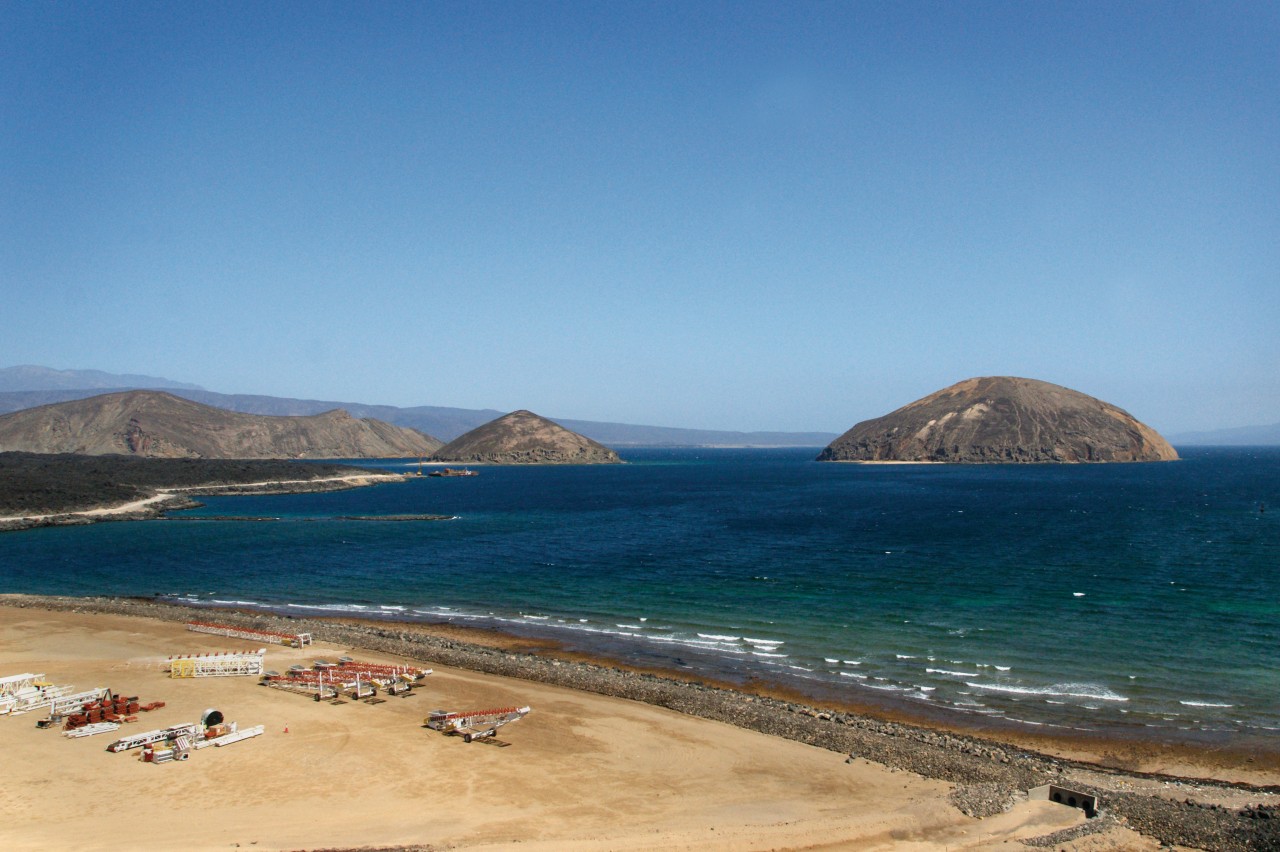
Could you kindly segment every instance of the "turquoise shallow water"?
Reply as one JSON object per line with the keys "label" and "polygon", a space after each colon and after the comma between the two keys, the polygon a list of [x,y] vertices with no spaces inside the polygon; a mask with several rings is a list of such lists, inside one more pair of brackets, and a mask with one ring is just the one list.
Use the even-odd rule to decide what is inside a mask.
{"label": "turquoise shallow water", "polygon": [[[201,603],[267,607],[297,614],[341,613],[454,621],[556,638],[578,648],[738,681],[753,677],[794,685],[816,695],[904,703],[921,709],[1061,730],[1152,732],[1172,738],[1246,735],[1280,739],[1280,449],[1188,449],[1178,464],[1082,466],[873,466],[818,464],[813,450],[636,450],[624,466],[483,468],[477,478],[431,478],[335,494],[209,498],[195,516],[271,516],[279,521],[122,522],[0,535],[0,589],[11,592],[167,596]],[[345,522],[336,515],[456,514],[447,522]]]}

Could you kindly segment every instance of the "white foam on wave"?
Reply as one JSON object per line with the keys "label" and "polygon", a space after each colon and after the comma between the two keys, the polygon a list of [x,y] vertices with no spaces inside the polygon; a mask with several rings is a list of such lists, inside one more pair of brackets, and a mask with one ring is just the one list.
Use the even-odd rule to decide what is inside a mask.
{"label": "white foam on wave", "polygon": [[777,647],[785,643],[785,640],[780,640],[744,637],[741,639],[746,643],[759,646],[765,645]]}
{"label": "white foam on wave", "polygon": [[696,634],[701,638],[721,642],[735,642],[739,641],[739,637],[727,635],[702,633],[700,632]]}
{"label": "white foam on wave", "polygon": [[636,625],[621,623],[617,623],[616,626],[623,629],[628,630],[643,630],[645,625]]}
{"label": "white foam on wave", "polygon": [[212,603],[223,605],[232,605],[249,606],[262,607],[266,605],[255,601],[231,600],[213,599]]}
{"label": "white foam on wave", "polygon": [[756,650],[758,651],[751,651],[754,656],[769,658],[788,658],[787,654],[770,653]]}
{"label": "white foam on wave", "polygon": [[961,677],[974,677],[979,676],[979,672],[968,672],[931,668],[925,668],[927,673]]}
{"label": "white foam on wave", "polygon": [[847,677],[862,680],[866,680],[868,676],[866,675],[850,672],[841,671],[837,673],[843,677]]}
{"label": "white foam on wave", "polygon": [[895,654],[897,659],[915,659],[918,658],[914,655]]}
{"label": "white foam on wave", "polygon": [[521,614],[522,618],[533,620],[545,621],[550,619],[550,616],[542,615]]}
{"label": "white foam on wave", "polygon": [[987,684],[979,682],[966,682],[966,685],[976,689],[1022,695],[1069,697],[1108,701],[1127,702],[1128,698],[1098,685],[1083,683],[1063,683],[1040,687],[1029,687],[999,684]]}
{"label": "white foam on wave", "polygon": [[293,603],[288,603],[285,607],[290,608],[307,610],[322,611],[353,612],[362,612],[368,610],[368,606],[356,604],[335,604],[313,605]]}
{"label": "white foam on wave", "polygon": [[824,662],[831,664],[835,664],[841,661],[836,658],[824,658]]}
{"label": "white foam on wave", "polygon": [[1235,705],[1227,703],[1195,701],[1179,701],[1179,703],[1185,706],[1194,707],[1219,708],[1233,708]]}
{"label": "white foam on wave", "polygon": [[841,662],[845,665],[858,666],[862,665],[862,661],[852,660],[842,660]]}

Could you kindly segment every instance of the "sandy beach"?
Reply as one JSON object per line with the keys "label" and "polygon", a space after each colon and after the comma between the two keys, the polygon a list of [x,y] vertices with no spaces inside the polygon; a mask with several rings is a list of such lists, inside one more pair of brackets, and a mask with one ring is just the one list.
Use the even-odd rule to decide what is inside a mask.
{"label": "sandy beach", "polygon": [[[95,606],[6,595],[0,599],[0,676],[33,671],[80,689],[99,687],[167,704],[114,734],[75,740],[34,726],[42,711],[0,719],[7,778],[0,796],[0,843],[11,849],[327,849],[400,847],[440,849],[796,849],[1024,849],[1022,841],[1065,831],[1090,833],[1052,843],[1052,848],[1078,850],[1162,848],[1117,817],[1086,821],[1082,811],[1022,797],[1007,810],[978,820],[956,808],[958,785],[859,757],[642,702],[425,661],[435,670],[410,697],[336,706],[260,686],[254,677],[173,680],[164,671],[170,654],[251,649],[255,643],[187,631],[181,621],[95,612]],[[201,749],[184,763],[146,764],[134,752],[110,753],[104,747],[120,734],[198,721],[205,708],[217,708],[243,728],[264,724],[265,735],[223,748]],[[533,713],[499,731],[501,743],[468,743],[421,727],[428,710],[529,704]],[[270,646],[266,667],[280,670],[346,654],[370,661],[407,659],[322,636],[305,650]],[[1274,792],[1197,788],[1199,799],[1222,801],[1226,807],[1275,803]],[[1189,787],[1165,795],[1185,797]]]}

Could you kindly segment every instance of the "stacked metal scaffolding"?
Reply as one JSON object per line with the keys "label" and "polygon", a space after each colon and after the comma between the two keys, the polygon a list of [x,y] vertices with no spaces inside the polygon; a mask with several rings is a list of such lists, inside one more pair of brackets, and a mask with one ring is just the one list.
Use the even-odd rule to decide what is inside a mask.
{"label": "stacked metal scaffolding", "polygon": [[50,706],[56,700],[69,695],[73,689],[72,685],[55,685],[44,680],[45,674],[25,673],[0,678],[0,715],[17,714]]}
{"label": "stacked metal scaffolding", "polygon": [[192,723],[135,734],[120,739],[107,746],[107,750],[113,752],[119,752],[184,736],[194,738],[198,736],[200,731],[200,726]]}
{"label": "stacked metal scaffolding", "polygon": [[230,676],[261,675],[263,671],[263,659],[267,649],[263,648],[253,652],[231,652],[176,656],[169,659],[169,672],[171,678],[184,678]]}
{"label": "stacked metal scaffolding", "polygon": [[312,638],[310,633],[300,633],[290,634],[271,631],[266,631],[214,623],[200,622],[187,622],[187,628],[192,631],[277,644],[281,644],[299,648],[312,644]]}

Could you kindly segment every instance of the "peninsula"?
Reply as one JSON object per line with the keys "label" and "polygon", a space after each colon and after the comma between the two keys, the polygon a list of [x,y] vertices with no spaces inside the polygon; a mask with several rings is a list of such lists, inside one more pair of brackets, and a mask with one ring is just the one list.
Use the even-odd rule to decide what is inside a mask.
{"label": "peninsula", "polygon": [[269,460],[176,459],[7,452],[0,453],[0,532],[44,526],[82,524],[105,520],[136,520],[158,517],[169,511],[199,506],[191,497],[218,493],[253,494],[329,491],[404,480],[404,475],[339,464]]}

